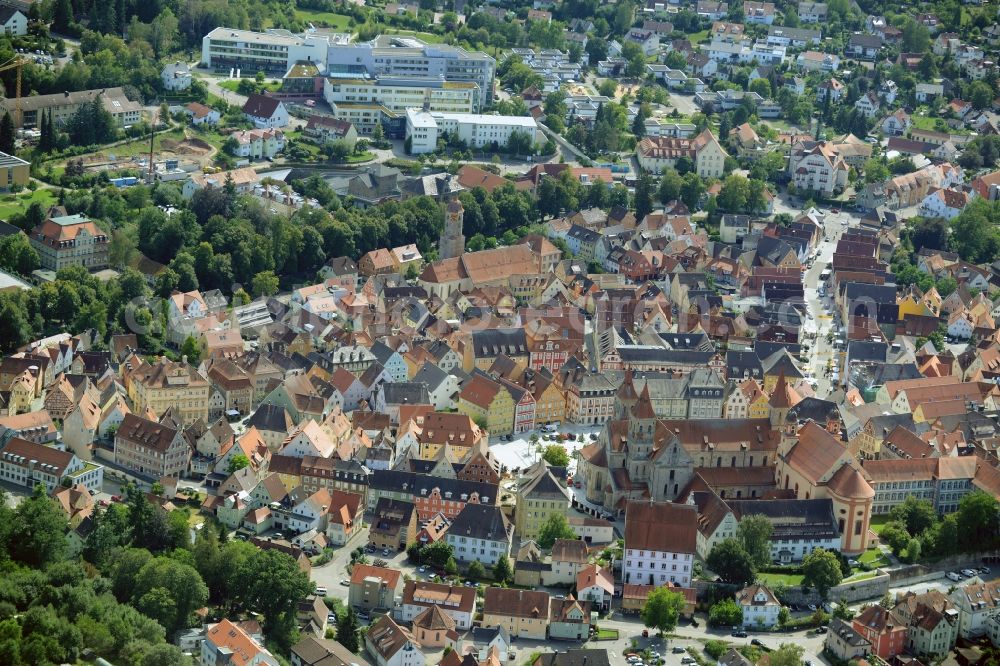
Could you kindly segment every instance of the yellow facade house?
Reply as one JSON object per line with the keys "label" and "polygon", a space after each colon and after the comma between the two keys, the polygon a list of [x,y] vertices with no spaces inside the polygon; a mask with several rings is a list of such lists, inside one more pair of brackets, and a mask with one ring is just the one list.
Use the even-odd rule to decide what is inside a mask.
{"label": "yellow facade house", "polygon": [[[134,413],[141,414],[148,410],[158,417],[170,408],[176,417],[186,425],[201,419],[208,423],[208,411],[210,392],[210,384],[196,367],[184,361],[177,363],[163,357],[156,363],[142,363],[130,371],[126,376],[128,394]],[[132,357],[134,362],[138,362],[138,357]]]}
{"label": "yellow facade house", "polygon": [[543,460],[526,469],[516,491],[515,530],[522,541],[537,538],[542,526],[554,514],[565,514],[569,503],[566,488],[552,474]]}
{"label": "yellow facade house", "polygon": [[458,409],[459,413],[465,414],[481,425],[485,421],[487,430],[493,435],[501,435],[513,433],[514,404],[509,392],[498,383],[481,374],[475,374],[459,394]]}
{"label": "yellow facade house", "polygon": [[529,387],[535,399],[535,424],[559,423],[565,421],[566,397],[549,372],[546,370],[535,373],[529,381]]}
{"label": "yellow facade house", "polygon": [[482,626],[487,627],[504,627],[511,637],[546,640],[549,621],[549,594],[545,592],[526,590],[489,587],[485,590],[483,605],[483,617]]}

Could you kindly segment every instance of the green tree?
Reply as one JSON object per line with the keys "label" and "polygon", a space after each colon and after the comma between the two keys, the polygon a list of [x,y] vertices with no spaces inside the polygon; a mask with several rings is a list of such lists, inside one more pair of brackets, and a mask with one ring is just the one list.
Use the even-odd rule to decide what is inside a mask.
{"label": "green tree", "polygon": [[894,554],[899,555],[905,548],[911,535],[908,531],[905,523],[893,521],[886,524],[880,534],[880,540],[891,548]]}
{"label": "green tree", "polygon": [[998,512],[1000,505],[996,497],[981,491],[975,491],[963,497],[960,502],[956,515],[960,546],[969,551],[978,550],[984,550],[991,547],[996,541],[998,529]]}
{"label": "green tree", "polygon": [[890,174],[887,165],[877,158],[869,158],[864,165],[865,183],[879,183],[888,179]]}
{"label": "green tree", "polygon": [[654,186],[652,178],[648,173],[643,172],[639,177],[636,185],[635,194],[635,215],[637,220],[643,220],[653,209],[653,190]]}
{"label": "green tree", "polygon": [[265,618],[264,627],[265,635],[284,650],[289,649],[296,636],[296,612],[299,601],[303,600],[313,589],[313,584],[291,556],[276,550],[257,551],[234,572],[234,583],[243,587],[240,597],[245,606],[262,612]]}
{"label": "green tree", "polygon": [[949,248],[958,253],[964,260],[975,263],[992,263],[1000,253],[1000,235],[997,230],[997,226],[1000,222],[1000,203],[986,201],[981,198],[976,198],[969,203],[957,217],[952,220],[949,241]]}
{"label": "green tree", "polygon": [[534,154],[534,144],[531,136],[526,132],[516,130],[511,132],[506,145],[505,149],[507,153],[516,156],[526,156]]}
{"label": "green tree", "polygon": [[359,627],[357,617],[352,605],[348,605],[346,612],[339,616],[337,626],[337,641],[352,653],[357,654],[360,648],[360,644],[358,632]]}
{"label": "green tree", "polygon": [[494,566],[492,573],[496,583],[502,585],[513,580],[514,573],[513,572],[508,557],[502,554]]}
{"label": "green tree", "polygon": [[804,648],[800,645],[796,643],[782,643],[777,650],[774,650],[769,653],[770,666],[802,666],[803,660]]}
{"label": "green tree", "polygon": [[745,177],[735,174],[727,177],[724,181],[721,189],[717,198],[718,205],[724,210],[735,212],[745,211],[747,208],[747,202],[749,194],[749,182]]}
{"label": "green tree", "polygon": [[668,169],[663,175],[658,192],[658,197],[661,202],[665,204],[680,198],[682,189],[684,182],[682,177],[673,169]]}
{"label": "green tree", "polygon": [[272,296],[278,292],[280,285],[278,277],[271,271],[262,271],[253,276],[251,284],[251,292],[255,298],[263,296]]}
{"label": "green tree", "polygon": [[539,529],[537,542],[540,547],[547,550],[552,548],[554,542],[558,539],[576,539],[577,535],[569,525],[566,517],[563,512],[557,512],[550,515],[547,520],[543,523]]}
{"label": "green tree", "polygon": [[74,22],[73,10],[71,0],[56,0],[53,11],[52,29],[58,32],[66,33],[70,32],[70,29]]}
{"label": "green tree", "polygon": [[15,233],[0,239],[0,268],[26,277],[39,266],[39,257],[37,252],[31,245],[25,234]]}
{"label": "green tree", "polygon": [[227,473],[232,474],[237,471],[245,468],[249,466],[250,462],[248,458],[245,454],[240,453],[232,456],[229,461],[227,467]]}
{"label": "green tree", "polygon": [[902,30],[902,50],[909,53],[923,53],[929,51],[930,41],[930,34],[928,28],[922,24],[918,23],[912,18],[908,17],[904,23]]}
{"label": "green tree", "polygon": [[431,544],[424,546],[421,555],[424,562],[432,566],[443,569],[449,560],[453,558],[454,554],[454,548],[444,540],[440,540]]}
{"label": "green tree", "polygon": [[180,350],[182,355],[187,357],[188,364],[197,365],[200,361],[202,351],[201,346],[198,340],[192,336],[189,335],[182,344]]}
{"label": "green tree", "polygon": [[986,81],[976,81],[971,84],[969,88],[968,97],[974,108],[981,110],[990,107],[995,96],[993,89]]}
{"label": "green tree", "polygon": [[565,447],[558,444],[551,444],[546,447],[543,453],[542,458],[550,465],[556,467],[565,467],[569,465],[570,457]]}
{"label": "green tree", "polygon": [[11,155],[15,155],[15,139],[16,135],[13,120],[9,112],[4,112],[3,116],[0,120],[0,151]]}
{"label": "green tree", "polygon": [[790,611],[786,606],[782,606],[779,611],[778,616],[778,622],[779,626],[783,627],[790,621],[791,617]]}
{"label": "green tree", "polygon": [[743,622],[743,611],[741,606],[732,598],[726,598],[712,605],[709,612],[709,623],[714,626],[741,626]]}
{"label": "green tree", "polygon": [[170,632],[187,627],[193,612],[204,606],[208,599],[208,589],[195,568],[172,557],[161,556],[148,561],[142,567],[134,578],[131,596],[133,601],[140,610],[156,620]]}
{"label": "green tree", "polygon": [[458,574],[458,567],[457,562],[454,557],[450,557],[446,562],[444,566],[444,570],[446,575],[450,576],[454,576]]}
{"label": "green tree", "polygon": [[677,624],[681,612],[685,605],[685,596],[664,586],[653,589],[649,594],[641,612],[641,616],[644,626],[657,630],[660,635],[673,631]]}
{"label": "green tree", "polygon": [[68,527],[65,515],[55,502],[46,494],[44,486],[38,485],[31,496],[21,501],[14,511],[13,518],[3,527],[7,537],[7,551],[12,559],[32,567],[43,568],[62,559],[66,549],[65,533]]}
{"label": "green tree", "polygon": [[755,571],[751,557],[737,539],[729,538],[715,545],[710,552],[706,560],[706,564],[710,570],[718,575],[723,582],[736,585],[744,586],[752,582],[755,577]]}
{"label": "green tree", "polygon": [[913,536],[918,536],[933,525],[937,520],[937,514],[932,503],[928,500],[921,500],[912,495],[908,495],[904,501],[890,509],[889,516],[890,521],[897,521],[905,525],[906,531]]}
{"label": "green tree", "polygon": [[724,640],[713,639],[705,642],[704,652],[711,657],[716,660],[722,657],[729,649],[729,644]]}
{"label": "green tree", "polygon": [[947,248],[948,236],[948,225],[942,218],[917,218],[911,220],[907,223],[908,237],[913,246],[914,253],[925,247],[939,250]]}
{"label": "green tree", "polygon": [[905,552],[904,560],[909,563],[915,563],[920,559],[921,551],[921,541],[916,538],[912,538],[908,541]]}
{"label": "green tree", "polygon": [[840,584],[843,578],[839,561],[835,553],[820,548],[814,550],[803,558],[802,570],[803,574],[803,587],[815,588],[821,598],[825,600],[830,589]]}
{"label": "green tree", "polygon": [[[690,172],[683,176],[684,184],[681,191],[681,199],[692,213],[697,210],[706,191],[705,185],[697,174]],[[680,160],[678,160],[678,168],[680,164]]]}
{"label": "green tree", "polygon": [[481,562],[476,560],[469,564],[467,571],[469,577],[476,580],[483,578],[485,575],[485,568]]}
{"label": "green tree", "polygon": [[771,538],[773,531],[773,526],[771,522],[766,516],[758,514],[745,516],[740,520],[737,530],[737,539],[749,557],[755,568],[760,568],[771,564]]}

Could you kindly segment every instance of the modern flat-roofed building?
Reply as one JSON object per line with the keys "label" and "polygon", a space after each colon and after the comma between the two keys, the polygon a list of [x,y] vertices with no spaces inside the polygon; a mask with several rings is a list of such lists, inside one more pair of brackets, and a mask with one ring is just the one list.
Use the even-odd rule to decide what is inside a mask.
{"label": "modern flat-roofed building", "polygon": [[[128,99],[121,87],[21,97],[20,102],[22,121],[20,127],[30,128],[39,126],[42,111],[49,114],[56,125],[64,124],[73,116],[80,107],[93,101],[96,97],[100,97],[103,106],[113,117],[118,127],[124,128],[138,123],[141,119],[141,105]],[[0,105],[3,110],[9,112],[16,123],[15,103],[14,99],[2,99]]]}
{"label": "modern flat-roofed building", "polygon": [[[221,27],[217,27],[202,38],[202,65],[214,70],[242,69],[247,76],[253,76],[259,71],[283,74],[299,61],[325,64],[331,39],[327,36],[297,35],[285,30],[270,30],[266,32],[257,32]],[[334,36],[334,40],[348,42],[348,37]]]}
{"label": "modern flat-roofed building", "polygon": [[416,38],[404,36],[382,35],[368,42],[351,44],[330,44],[327,53],[328,72],[341,72],[355,75],[365,73],[374,76],[383,75],[439,79],[450,82],[471,82],[476,84],[479,93],[474,102],[474,110],[479,111],[492,102],[496,64],[493,58],[481,52],[470,52],[456,46],[440,44],[427,44]]}
{"label": "modern flat-roofed building", "polygon": [[534,144],[538,128],[536,121],[531,116],[502,116],[465,113],[450,113],[407,109],[406,137],[411,139],[411,153],[416,154],[432,152],[436,149],[437,139],[440,134],[446,132],[464,142],[471,147],[481,147],[495,144],[500,147],[506,146],[513,132],[521,132],[528,135]]}
{"label": "modern flat-roofed building", "polygon": [[389,136],[402,136],[406,110],[410,108],[426,108],[430,111],[468,113],[476,110],[481,93],[476,83],[469,81],[447,81],[441,78],[389,76],[378,76],[370,78],[366,75],[348,76],[329,76],[324,81],[323,97],[332,108],[336,118],[353,124],[361,134],[371,134],[376,124],[381,123]]}
{"label": "modern flat-roofed building", "polygon": [[28,184],[30,177],[30,163],[14,156],[0,152],[0,191],[9,191],[14,185],[25,186]]}
{"label": "modern flat-roofed building", "polygon": [[38,254],[41,267],[48,270],[57,271],[61,268],[71,266],[82,266],[90,270],[98,270],[108,267],[108,252],[109,236],[92,221],[82,215],[66,215],[47,219],[30,233],[30,242]]}

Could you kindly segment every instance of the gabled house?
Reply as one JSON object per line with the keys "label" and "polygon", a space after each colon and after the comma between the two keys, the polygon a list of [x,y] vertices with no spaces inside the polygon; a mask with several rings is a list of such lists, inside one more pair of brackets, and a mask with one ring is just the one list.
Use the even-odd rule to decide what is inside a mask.
{"label": "gabled house", "polygon": [[453,547],[457,561],[467,563],[478,561],[488,568],[493,567],[500,558],[509,557],[514,528],[498,506],[474,504],[469,503],[465,506],[452,523],[445,537],[446,542]]}
{"label": "gabled house", "polygon": [[503,627],[512,637],[542,640],[547,639],[550,611],[550,598],[548,592],[505,588],[487,587],[484,594],[482,627]]}
{"label": "gabled house", "polygon": [[549,635],[551,639],[558,639],[582,641],[587,639],[590,634],[592,604],[588,601],[578,601],[571,595],[564,599],[554,598],[550,600]]}
{"label": "gabled house", "polygon": [[278,128],[287,126],[289,122],[289,115],[283,103],[279,99],[258,94],[251,94],[243,106],[242,111],[248,120],[258,128]]}
{"label": "gabled house", "polygon": [[770,589],[760,584],[754,584],[745,588],[736,594],[736,598],[743,611],[743,626],[758,629],[770,629],[778,623],[778,615],[781,608],[781,604]]}
{"label": "gabled house", "polygon": [[365,635],[365,642],[366,650],[372,657],[377,666],[422,666],[425,662],[424,656],[420,649],[420,645],[411,631],[399,625],[388,615],[384,615],[370,626]]}

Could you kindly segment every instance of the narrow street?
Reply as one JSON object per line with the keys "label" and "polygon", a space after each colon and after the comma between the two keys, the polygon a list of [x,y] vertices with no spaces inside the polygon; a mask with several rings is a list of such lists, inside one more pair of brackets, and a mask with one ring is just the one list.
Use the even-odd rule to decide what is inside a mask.
{"label": "narrow street", "polygon": [[828,339],[831,333],[836,337],[839,316],[835,311],[831,294],[820,295],[819,290],[821,286],[820,275],[829,266],[838,241],[847,229],[857,225],[856,219],[845,213],[834,213],[826,212],[824,219],[824,236],[816,250],[816,257],[812,267],[805,272],[803,279],[807,312],[807,316],[803,326],[804,331],[816,334],[808,355],[808,366],[815,377],[816,383],[815,390],[817,397],[824,398],[831,392],[833,375],[825,372],[830,361],[834,364],[832,371],[836,371],[836,365],[838,356],[835,344]]}

